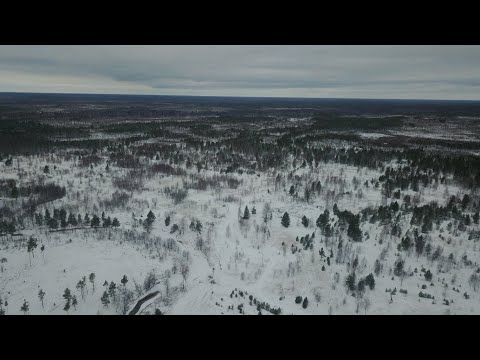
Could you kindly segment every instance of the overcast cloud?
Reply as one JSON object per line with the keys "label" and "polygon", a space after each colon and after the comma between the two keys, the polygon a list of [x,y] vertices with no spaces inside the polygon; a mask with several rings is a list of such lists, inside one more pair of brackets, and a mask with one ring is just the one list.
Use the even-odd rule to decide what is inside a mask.
{"label": "overcast cloud", "polygon": [[432,99],[453,99],[480,100],[480,46],[0,46],[0,92],[50,92],[179,95],[256,96],[351,98]]}

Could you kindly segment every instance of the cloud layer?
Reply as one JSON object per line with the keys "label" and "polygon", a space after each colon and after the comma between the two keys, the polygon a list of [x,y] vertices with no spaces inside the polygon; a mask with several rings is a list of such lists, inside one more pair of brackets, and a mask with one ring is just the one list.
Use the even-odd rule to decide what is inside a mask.
{"label": "cloud layer", "polygon": [[252,96],[320,97],[335,98],[455,99],[480,100],[480,46],[0,46],[0,92],[53,92],[180,95]]}

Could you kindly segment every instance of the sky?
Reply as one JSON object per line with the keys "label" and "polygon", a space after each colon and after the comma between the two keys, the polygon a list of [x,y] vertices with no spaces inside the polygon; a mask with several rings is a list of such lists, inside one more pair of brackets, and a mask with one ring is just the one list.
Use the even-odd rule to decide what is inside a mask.
{"label": "sky", "polygon": [[24,45],[12,46],[0,45],[0,92],[85,93],[108,94],[146,94],[169,95],[334,98],[423,99],[456,100],[480,100],[480,46],[439,45],[435,46],[365,46],[361,45],[323,46],[264,45],[246,46],[208,45],[104,46]]}

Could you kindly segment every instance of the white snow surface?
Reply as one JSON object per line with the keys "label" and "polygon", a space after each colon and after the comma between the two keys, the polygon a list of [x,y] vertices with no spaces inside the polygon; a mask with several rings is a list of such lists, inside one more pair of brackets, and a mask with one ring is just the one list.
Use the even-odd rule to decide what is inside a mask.
{"label": "white snow surface", "polygon": [[[37,247],[31,260],[21,240],[1,240],[0,257],[7,260],[1,264],[0,291],[3,300],[8,300],[7,314],[22,314],[20,308],[24,299],[29,302],[29,314],[64,314],[62,293],[68,287],[79,301],[67,314],[120,314],[120,307],[102,305],[103,283],[114,281],[119,288],[122,275],[128,276],[127,288],[134,291],[134,281],[141,285],[149,272],[156,274],[157,284],[147,292],[159,291],[159,295],[142,306],[138,314],[149,314],[158,309],[167,314],[239,314],[238,306],[243,304],[243,314],[258,314],[257,306],[250,304],[249,296],[274,308],[281,307],[281,314],[356,314],[356,300],[345,288],[346,265],[335,263],[336,246],[329,246],[315,225],[315,220],[326,209],[330,210],[332,222],[338,221],[331,212],[333,204],[356,213],[365,207],[386,204],[380,190],[371,185],[367,189],[363,184],[366,180],[377,179],[380,172],[337,164],[321,164],[315,169],[306,168],[293,171],[304,180],[321,180],[324,191],[307,203],[287,194],[292,181],[287,180],[275,191],[275,173],[232,175],[244,182],[236,189],[208,190],[200,191],[189,189],[187,199],[176,205],[162,190],[167,186],[181,185],[189,177],[157,176],[145,180],[142,191],[127,192],[131,197],[125,207],[105,211],[107,215],[118,218],[121,224],[119,229],[86,229],[52,233],[27,224],[21,232],[26,240],[32,234],[46,247],[43,253]],[[433,248],[441,244],[445,254],[453,253],[457,262],[441,268],[423,256],[404,255],[408,272],[418,271],[402,281],[390,272],[398,253],[397,248],[400,239],[387,234],[388,226],[366,223],[361,228],[370,235],[360,243],[352,243],[345,234],[340,235],[344,244],[348,243],[361,262],[356,276],[365,276],[373,272],[374,261],[384,252],[384,272],[375,278],[376,288],[365,292],[371,306],[358,314],[467,314],[480,312],[480,294],[467,285],[471,270],[460,266],[460,258],[465,254],[476,263],[480,262],[478,244],[466,239],[466,234],[450,235],[445,232],[447,222],[443,223],[429,235]],[[100,215],[103,210],[98,201],[110,198],[116,190],[111,180],[127,171],[112,166],[109,173],[101,165],[93,169],[79,169],[74,162],[36,157],[20,159],[20,167],[28,169],[22,178],[33,176],[47,161],[52,169],[49,180],[67,185],[67,197],[39,207],[37,212],[64,206],[69,212]],[[463,190],[451,184],[423,188],[418,199],[421,204],[436,200],[443,204],[445,193],[463,195]],[[292,255],[291,244],[302,246],[295,239],[315,232],[313,250],[302,250]],[[87,279],[87,293],[84,300],[76,287],[77,281],[93,272],[96,276],[95,289]],[[145,219],[150,209],[157,217],[149,234],[138,223],[138,219]],[[7,169],[2,163],[2,178],[19,178],[16,167]],[[330,265],[318,255],[321,248],[335,253]],[[257,210],[248,220],[240,221],[238,216],[246,207]],[[203,224],[201,235],[188,228],[192,218]],[[434,287],[423,278],[421,267],[432,270]],[[285,210],[290,214],[291,224],[287,229],[279,221]],[[172,224],[185,225],[184,234],[170,234]],[[306,309],[294,302],[297,296],[307,297],[310,303]],[[188,264],[189,271],[184,283],[179,269],[181,264]],[[435,296],[435,301],[418,297],[420,290]],[[129,309],[148,292],[135,293]],[[264,224],[264,208],[268,202],[272,212]],[[203,169],[200,175],[208,178],[219,173]],[[39,288],[46,292],[43,308],[38,296]],[[307,228],[300,223],[303,214],[311,221]],[[408,230],[410,218],[405,218],[403,231]],[[352,182],[354,176],[360,183],[356,191]],[[200,237],[204,242],[204,251],[197,246]],[[397,294],[392,296],[386,291],[397,287]],[[166,227],[164,222],[167,215],[171,217],[170,225]],[[442,303],[443,298],[454,301],[448,306]],[[336,195],[332,198],[327,192],[334,190]],[[224,199],[229,196],[237,200],[230,202]],[[383,136],[383,134],[362,134],[368,136]],[[399,293],[400,288],[407,290],[407,294]],[[440,232],[448,241],[439,239]],[[466,291],[471,299],[463,298]]]}

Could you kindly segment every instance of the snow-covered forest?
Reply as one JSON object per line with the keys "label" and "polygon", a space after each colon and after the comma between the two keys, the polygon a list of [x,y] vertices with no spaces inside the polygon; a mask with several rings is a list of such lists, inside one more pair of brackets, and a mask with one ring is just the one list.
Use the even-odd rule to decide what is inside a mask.
{"label": "snow-covered forest", "polygon": [[30,102],[21,97],[0,96],[0,314],[134,314],[139,315],[210,314],[286,315],[293,314],[480,314],[480,144],[479,140],[480,108],[477,104],[398,102],[390,106],[349,102],[263,100],[174,98],[142,99],[125,96],[117,99],[70,97],[55,98],[52,94]]}

